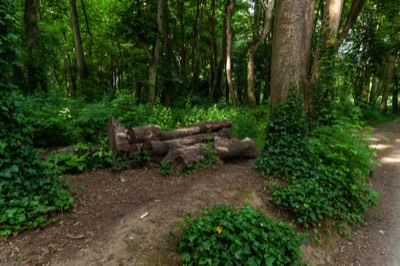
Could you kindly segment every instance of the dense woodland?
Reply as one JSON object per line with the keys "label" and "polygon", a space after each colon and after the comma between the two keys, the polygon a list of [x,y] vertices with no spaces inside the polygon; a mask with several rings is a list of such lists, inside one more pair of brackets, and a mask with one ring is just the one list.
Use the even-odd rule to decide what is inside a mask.
{"label": "dense woodland", "polygon": [[[353,134],[369,121],[381,121],[399,114],[400,42],[400,6],[396,0],[227,0],[156,0],[71,0],[67,1],[41,0],[2,0],[0,7],[0,207],[0,235],[7,236],[15,232],[46,225],[56,220],[54,211],[73,209],[73,198],[66,182],[59,178],[60,174],[81,172],[106,167],[121,170],[134,166],[143,166],[149,159],[147,152],[135,153],[130,158],[113,156],[106,138],[107,119],[112,116],[128,127],[156,125],[166,131],[202,121],[230,119],[233,123],[230,133],[238,138],[251,137],[262,152],[254,162],[261,175],[275,176],[270,183],[271,201],[276,207],[289,212],[295,223],[303,228],[318,228],[328,220],[340,233],[346,233],[349,226],[363,223],[365,210],[374,206],[379,196],[367,186],[374,153],[360,140],[361,134]],[[283,264],[300,264],[297,247]],[[195,259],[182,243],[182,259],[187,263]],[[193,168],[202,167],[215,161],[209,158]],[[244,209],[244,215],[260,215]],[[161,163],[162,173],[170,174]]]}
{"label": "dense woodland", "polygon": [[[172,106],[178,99],[199,98],[215,102],[223,100],[234,105],[247,105],[252,107],[268,101],[270,95],[273,102],[281,102],[279,94],[282,80],[288,84],[292,81],[287,73],[293,64],[304,73],[295,73],[304,85],[307,105],[312,106],[311,100],[326,92],[331,102],[350,97],[358,104],[374,104],[381,95],[380,112],[385,112],[389,95],[394,95],[394,112],[398,109],[397,103],[398,73],[397,67],[399,46],[399,8],[395,1],[344,0],[283,2],[276,5],[275,1],[230,1],[198,0],[194,2],[174,0],[144,1],[61,1],[33,0],[29,1],[4,1],[1,7],[2,22],[2,87],[8,88],[12,84],[27,93],[57,91],[74,98],[81,96],[90,101],[97,100],[110,93],[119,92],[134,94],[138,100],[151,106],[158,102],[166,106]],[[288,23],[292,23],[296,28],[288,28]]]}

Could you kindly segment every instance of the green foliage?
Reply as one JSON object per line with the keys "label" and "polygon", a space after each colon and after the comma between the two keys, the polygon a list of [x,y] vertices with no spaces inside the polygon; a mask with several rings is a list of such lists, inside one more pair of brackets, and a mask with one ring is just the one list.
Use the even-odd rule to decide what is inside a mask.
{"label": "green foliage", "polygon": [[0,72],[0,90],[14,88],[13,84],[15,80],[15,73],[13,73],[19,65],[18,56],[18,42],[20,37],[19,32],[20,20],[17,14],[15,1],[11,0],[3,0],[0,4]]}
{"label": "green foliage", "polygon": [[[351,119],[331,115],[331,125],[317,126],[308,134],[308,124],[304,116],[301,105],[294,106],[295,102],[292,97],[288,102],[279,107],[273,115],[267,125],[267,143],[263,152],[256,161],[256,166],[263,174],[273,174],[286,180],[287,182],[272,182],[272,202],[278,206],[291,210],[298,222],[304,226],[316,226],[324,220],[329,219],[335,224],[342,222],[356,224],[364,221],[364,213],[367,208],[375,206],[378,194],[367,186],[372,163],[371,158],[374,154],[368,147],[359,134]],[[292,121],[290,118],[298,117]]]}
{"label": "green foliage", "polygon": [[38,155],[38,150],[34,148],[30,135],[32,131],[32,126],[20,110],[23,103],[9,94],[2,94],[0,106],[0,154],[0,236],[6,236],[12,233],[26,229],[44,226],[54,221],[51,215],[54,211],[61,211],[69,209],[73,205],[73,200],[69,193],[67,184],[57,176],[58,172],[43,166]]}
{"label": "green foliage", "polygon": [[304,264],[300,257],[301,253],[300,246],[302,242],[302,238],[287,225],[283,222],[276,222],[274,219],[266,217],[263,213],[247,206],[235,211],[234,206],[216,205],[210,210],[205,208],[202,215],[192,218],[189,214],[180,225],[183,231],[183,235],[179,237],[178,250],[185,265],[295,265],[302,265]]}
{"label": "green foliage", "polygon": [[280,176],[287,178],[296,178],[305,175],[310,169],[310,164],[302,158],[309,157],[308,151],[309,141],[309,131],[306,116],[305,116],[303,103],[300,95],[292,94],[288,99],[286,103],[281,105],[276,106],[274,111],[270,116],[267,123],[265,136],[265,145],[262,153],[255,162],[256,166],[264,175],[268,174]]}

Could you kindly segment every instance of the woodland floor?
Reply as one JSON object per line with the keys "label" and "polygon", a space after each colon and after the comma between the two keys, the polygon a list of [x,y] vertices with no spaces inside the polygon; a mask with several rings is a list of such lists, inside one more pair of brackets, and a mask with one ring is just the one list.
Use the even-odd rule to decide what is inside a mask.
{"label": "woodland floor", "polygon": [[[109,169],[71,177],[69,181],[76,192],[75,199],[75,210],[60,216],[59,222],[44,229],[24,232],[16,236],[0,241],[0,265],[179,265],[179,256],[175,251],[175,243],[169,233],[180,232],[176,223],[181,221],[188,213],[199,214],[204,206],[210,207],[217,203],[233,204],[238,207],[247,204],[264,211],[269,215],[282,216],[268,201],[268,193],[266,189],[266,179],[262,177],[253,169],[251,161],[222,163],[188,174],[176,176],[162,176],[157,169],[144,169],[113,173]],[[378,158],[383,166],[375,169],[370,185],[382,195],[377,210],[367,212],[367,224],[354,231],[351,240],[347,239],[336,241],[336,237],[328,237],[324,246],[311,245],[303,246],[304,258],[314,265],[400,265],[400,120],[377,126],[372,132],[373,136],[369,141],[377,148]],[[148,212],[146,217],[140,218]]]}

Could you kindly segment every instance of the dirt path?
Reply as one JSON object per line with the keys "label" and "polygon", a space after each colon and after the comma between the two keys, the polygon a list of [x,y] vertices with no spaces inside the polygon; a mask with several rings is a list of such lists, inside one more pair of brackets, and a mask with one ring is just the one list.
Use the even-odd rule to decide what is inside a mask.
{"label": "dirt path", "polygon": [[373,177],[371,181],[373,188],[379,192],[381,198],[378,203],[376,211],[369,211],[367,214],[367,224],[354,232],[352,240],[343,240],[338,246],[335,253],[326,265],[379,265],[396,266],[400,265],[400,119],[394,121],[376,126],[371,133],[373,137],[368,140],[372,147],[376,147],[379,163],[380,161],[383,167],[375,167]]}
{"label": "dirt path", "polygon": [[[161,176],[158,169],[144,169],[115,173],[105,170],[72,177],[69,181],[75,192],[75,210],[60,216],[60,222],[44,229],[24,232],[19,235],[0,242],[0,265],[164,265],[179,265],[179,256],[175,251],[175,245],[169,233],[178,231],[176,223],[181,221],[187,213],[198,214],[203,206],[210,207],[214,204],[233,204],[238,207],[246,203],[268,213],[274,208],[268,203],[268,196],[265,190],[266,180],[253,169],[251,161],[218,165],[200,170],[190,175],[170,176]],[[354,232],[352,241],[342,240],[335,244],[336,249],[324,251],[311,245],[303,247],[304,257],[315,265],[400,265],[400,120],[377,126],[369,142],[376,147],[379,159],[383,166],[375,168],[372,185],[381,195],[377,210],[367,212],[367,224]]]}
{"label": "dirt path", "polygon": [[201,170],[189,175],[185,174],[177,176],[162,176],[157,169],[130,170],[122,173],[111,173],[108,169],[74,177],[69,181],[76,190],[75,203],[75,211],[62,216],[59,223],[41,230],[23,233],[0,243],[0,265],[167,265],[179,265],[179,256],[175,251],[175,245],[169,234],[178,231],[176,223],[181,221],[189,213],[198,214],[204,206],[210,207],[214,204],[233,204],[238,207],[244,204],[249,204],[258,209],[268,211],[265,187],[265,180],[253,169],[251,161],[221,164]]}

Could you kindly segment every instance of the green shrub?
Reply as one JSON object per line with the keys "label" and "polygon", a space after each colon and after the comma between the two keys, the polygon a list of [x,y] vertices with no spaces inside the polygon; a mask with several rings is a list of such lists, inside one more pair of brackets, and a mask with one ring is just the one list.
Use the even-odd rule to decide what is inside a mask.
{"label": "green shrub", "polygon": [[305,117],[303,107],[293,95],[285,104],[278,106],[268,122],[266,136],[266,145],[263,152],[256,161],[256,167],[264,174],[271,174],[283,178],[287,182],[272,182],[272,201],[275,205],[290,210],[295,216],[298,223],[306,227],[319,225],[321,221],[329,219],[335,224],[343,222],[354,224],[364,222],[364,213],[367,208],[374,207],[379,194],[368,187],[368,177],[372,169],[372,159],[373,153],[362,139],[352,121],[354,117],[349,119],[331,113],[332,118],[329,126],[317,126],[308,134],[308,123]]}
{"label": "green shrub", "polygon": [[293,93],[286,103],[276,106],[274,111],[270,116],[267,123],[265,133],[265,144],[264,149],[260,156],[256,160],[255,165],[264,175],[269,174],[291,179],[306,175],[311,169],[311,165],[305,158],[310,157],[308,148],[309,144],[309,132],[308,125],[301,96],[297,96]]}
{"label": "green shrub", "polygon": [[265,217],[263,213],[247,206],[235,211],[234,206],[216,205],[211,210],[204,208],[202,216],[198,216],[192,219],[190,215],[185,218],[181,227],[183,231],[183,235],[179,237],[178,250],[185,265],[300,265],[304,264],[300,258],[301,252],[300,246],[302,242],[302,238],[287,225],[283,222],[276,222],[274,219]]}
{"label": "green shrub", "polygon": [[61,211],[69,209],[73,205],[73,200],[69,193],[67,184],[63,180],[58,177],[57,172],[44,166],[41,162],[38,154],[38,150],[33,147],[33,143],[31,138],[32,126],[21,111],[20,108],[23,103],[13,94],[2,94],[0,100],[0,144],[0,235],[3,236],[26,229],[44,226],[56,220],[50,215],[55,211]]}

